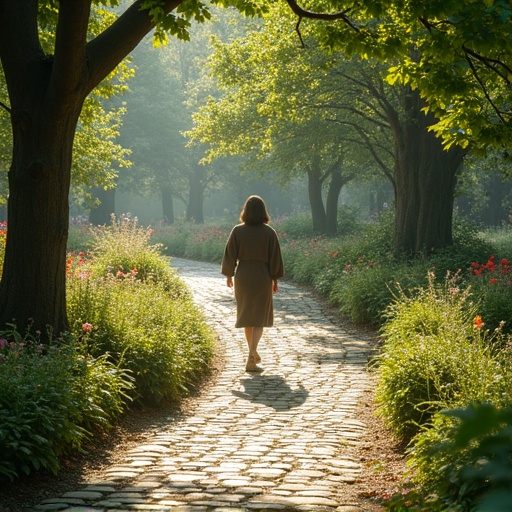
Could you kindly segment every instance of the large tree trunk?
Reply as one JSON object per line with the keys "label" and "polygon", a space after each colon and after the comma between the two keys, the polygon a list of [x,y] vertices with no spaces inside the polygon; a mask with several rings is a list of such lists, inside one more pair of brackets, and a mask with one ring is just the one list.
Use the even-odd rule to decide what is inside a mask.
{"label": "large tree trunk", "polygon": [[204,213],[203,209],[204,203],[204,195],[205,187],[204,183],[205,175],[205,171],[199,166],[197,166],[193,173],[189,178],[189,199],[187,207],[186,216],[186,221],[193,221],[199,224],[204,224]]}
{"label": "large tree trunk", "polygon": [[8,229],[3,273],[0,285],[0,325],[12,323],[23,330],[29,325],[45,339],[48,329],[58,334],[67,330],[67,322],[65,294],[66,286],[66,251],[69,217],[68,201],[72,148],[75,129],[80,109],[79,105],[60,116],[36,107],[29,110],[12,110],[13,139],[13,157],[9,175]]}
{"label": "large tree trunk", "polygon": [[395,137],[395,223],[394,252],[413,256],[423,253],[429,253],[452,244],[452,220],[456,175],[461,165],[465,153],[463,149],[456,147],[445,150],[440,139],[427,129],[436,121],[433,117],[425,115],[421,110],[424,106],[417,91],[409,91],[406,95],[405,122],[392,125]]}
{"label": "large tree trunk", "polygon": [[319,233],[324,234],[326,230],[326,214],[322,197],[322,184],[323,182],[320,170],[315,166],[311,166],[308,170],[308,195],[312,217],[313,231]]}
{"label": "large tree trunk", "polygon": [[326,235],[333,236],[337,234],[338,226],[338,205],[340,193],[344,185],[350,181],[353,177],[344,177],[342,174],[341,167],[337,167],[331,174],[331,179],[328,190],[326,201]]}

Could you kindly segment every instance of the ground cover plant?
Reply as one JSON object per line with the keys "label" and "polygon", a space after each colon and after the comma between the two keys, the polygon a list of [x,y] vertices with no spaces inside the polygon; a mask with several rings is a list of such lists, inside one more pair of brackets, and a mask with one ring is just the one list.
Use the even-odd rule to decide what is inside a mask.
{"label": "ground cover plant", "polygon": [[136,221],[124,216],[113,220],[112,226],[95,229],[86,236],[82,230],[79,238],[87,241],[86,247],[95,249],[69,253],[67,265],[68,314],[71,332],[45,346],[39,343],[39,334],[28,327],[14,326],[0,335],[0,476],[11,480],[42,469],[57,473],[61,456],[83,448],[86,441],[98,431],[107,429],[131,406],[160,404],[178,400],[190,390],[205,371],[213,354],[214,338],[192,301],[190,293],[169,265],[169,259],[159,254],[159,246],[150,243],[150,231],[138,225]]}

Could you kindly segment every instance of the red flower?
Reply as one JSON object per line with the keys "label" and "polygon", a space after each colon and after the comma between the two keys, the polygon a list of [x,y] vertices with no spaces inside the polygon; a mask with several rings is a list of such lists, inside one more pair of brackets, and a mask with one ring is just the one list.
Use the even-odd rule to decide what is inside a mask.
{"label": "red flower", "polygon": [[474,320],[474,327],[479,329],[483,327],[485,325],[482,320],[482,317],[479,315],[477,315]]}
{"label": "red flower", "polygon": [[495,278],[491,278],[493,279],[490,279],[489,283],[491,284],[495,284],[497,283],[497,279]]}

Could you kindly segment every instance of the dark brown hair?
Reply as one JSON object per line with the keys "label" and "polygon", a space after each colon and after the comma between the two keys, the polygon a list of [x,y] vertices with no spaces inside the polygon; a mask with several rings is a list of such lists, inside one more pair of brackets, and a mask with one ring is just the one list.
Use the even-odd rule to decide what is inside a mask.
{"label": "dark brown hair", "polygon": [[262,198],[256,195],[251,195],[246,201],[241,212],[240,217],[240,221],[246,224],[253,225],[266,224],[270,221],[270,217],[267,210],[265,203]]}

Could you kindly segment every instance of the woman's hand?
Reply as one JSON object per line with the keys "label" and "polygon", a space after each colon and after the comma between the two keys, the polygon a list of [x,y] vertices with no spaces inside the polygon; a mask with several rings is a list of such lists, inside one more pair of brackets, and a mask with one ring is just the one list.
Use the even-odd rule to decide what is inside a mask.
{"label": "woman's hand", "polygon": [[228,276],[226,280],[226,283],[229,288],[232,288],[233,286],[233,278],[232,276]]}
{"label": "woman's hand", "polygon": [[278,291],[278,282],[277,280],[273,280],[273,293],[277,293]]}

